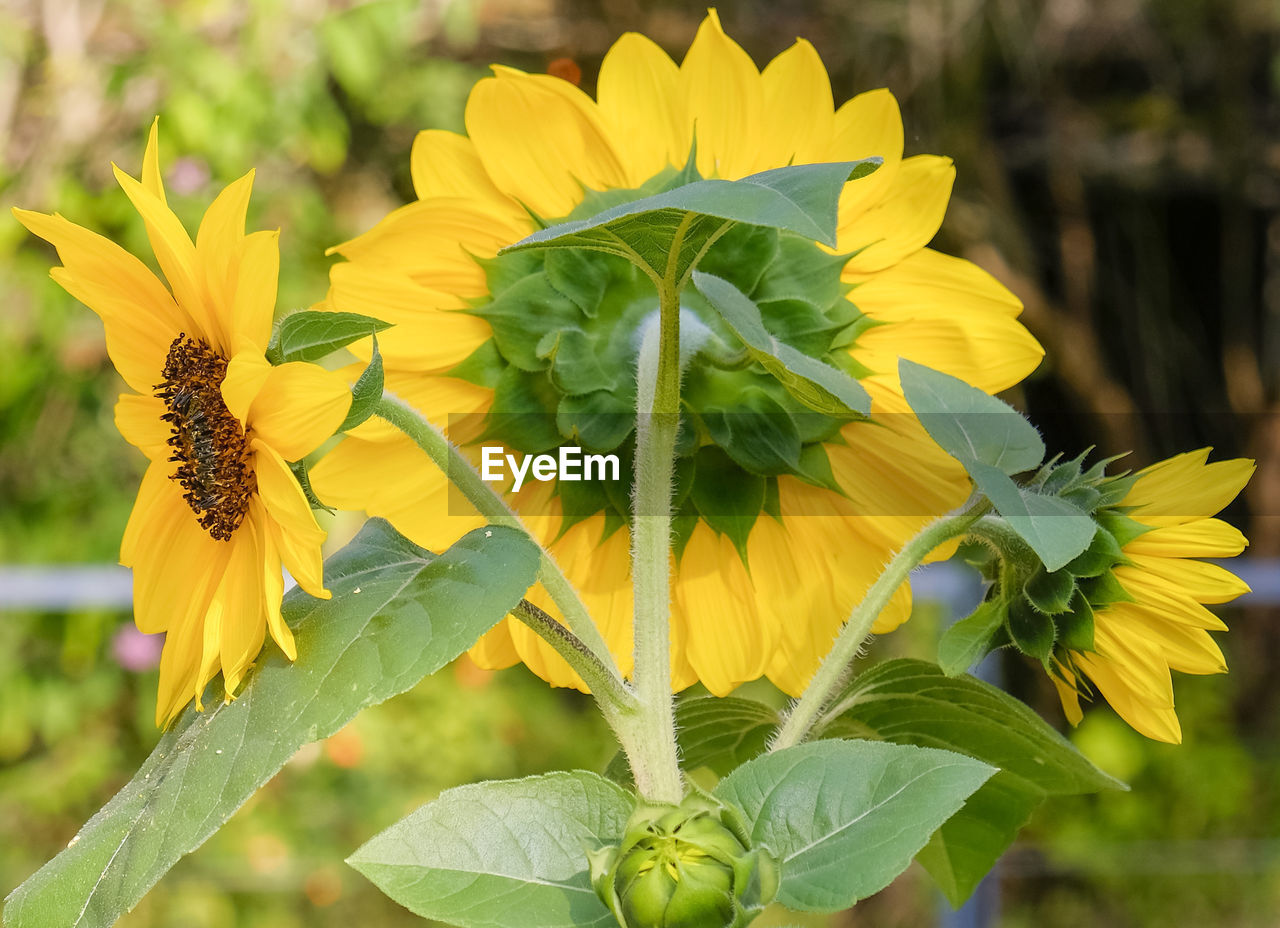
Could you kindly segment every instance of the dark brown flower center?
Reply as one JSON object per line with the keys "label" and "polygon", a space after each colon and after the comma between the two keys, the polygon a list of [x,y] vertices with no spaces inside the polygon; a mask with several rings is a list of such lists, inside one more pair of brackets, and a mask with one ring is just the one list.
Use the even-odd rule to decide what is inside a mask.
{"label": "dark brown flower center", "polygon": [[251,495],[256,491],[256,477],[248,461],[247,441],[240,422],[228,409],[219,390],[226,374],[227,362],[203,340],[193,339],[182,333],[171,343],[163,369],[165,380],[156,386],[156,396],[164,401],[167,411],[161,418],[171,426],[172,434],[166,442],[174,450],[170,460],[179,465],[171,478],[183,486],[185,499],[198,518],[199,523],[214,539],[228,540],[244,519]]}

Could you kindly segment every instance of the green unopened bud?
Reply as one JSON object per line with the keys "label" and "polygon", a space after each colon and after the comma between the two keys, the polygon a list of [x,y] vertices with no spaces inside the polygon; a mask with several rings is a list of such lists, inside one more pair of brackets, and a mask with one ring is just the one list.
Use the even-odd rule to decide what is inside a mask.
{"label": "green unopened bud", "polygon": [[778,884],[776,862],[765,848],[753,848],[736,812],[705,796],[690,796],[679,806],[643,805],[632,815],[620,846],[605,848],[591,856],[592,885],[624,928],[744,928],[774,898]]}

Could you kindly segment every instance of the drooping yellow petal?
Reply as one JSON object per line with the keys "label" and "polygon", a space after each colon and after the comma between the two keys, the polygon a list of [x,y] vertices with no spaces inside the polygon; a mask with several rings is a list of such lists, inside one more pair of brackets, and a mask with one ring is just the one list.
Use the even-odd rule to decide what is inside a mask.
{"label": "drooping yellow petal", "polygon": [[1106,608],[1106,621],[1115,634],[1141,638],[1149,642],[1162,653],[1170,668],[1184,672],[1199,674],[1225,673],[1227,669],[1225,658],[1215,641],[1205,630],[1170,620],[1165,616],[1150,609],[1127,603],[1118,603]]}
{"label": "drooping yellow petal", "polygon": [[284,621],[281,612],[283,592],[282,559],[280,551],[274,542],[270,531],[265,531],[269,516],[260,498],[255,497],[251,502],[251,510],[256,524],[264,529],[261,539],[262,549],[261,565],[263,597],[267,628],[276,643],[291,662],[297,658],[297,649],[292,631]]}
{"label": "drooping yellow petal", "polygon": [[229,696],[235,694],[247,670],[262,649],[266,631],[263,580],[262,526],[257,524],[252,507],[244,522],[227,544],[230,550],[227,564],[222,573],[214,599],[220,611],[220,626],[218,630],[218,661],[224,677],[224,689]]}
{"label": "drooping yellow petal", "polygon": [[134,616],[139,630],[151,634],[176,628],[187,622],[201,620],[213,590],[213,584],[226,563],[227,545],[212,538],[198,523],[194,514],[183,500],[175,482],[167,488],[147,487],[146,501],[155,508],[146,521],[147,533],[141,540],[128,539],[134,578]]}
{"label": "drooping yellow petal", "polygon": [[1248,543],[1244,535],[1232,525],[1216,518],[1205,518],[1185,523],[1152,529],[1127,544],[1124,549],[1126,554],[1134,554],[1183,558],[1206,557],[1233,557],[1243,552]]}
{"label": "drooping yellow petal", "polygon": [[600,119],[594,101],[566,81],[545,75],[534,75],[495,66],[496,77],[479,81],[469,95],[465,115],[466,126],[486,171],[498,188],[540,217],[549,219],[566,215],[581,201],[583,186],[598,190],[626,186],[627,174],[615,150],[608,129]]}
{"label": "drooping yellow petal", "polygon": [[770,62],[761,74],[763,89],[763,124],[769,128],[761,137],[762,146],[758,156],[758,170],[789,164],[803,164],[829,160],[834,137],[834,103],[829,78],[820,58],[810,43],[801,39]]}
{"label": "drooping yellow petal", "polygon": [[723,32],[716,10],[711,9],[701,24],[679,71],[679,85],[686,115],[696,134],[699,171],[703,176],[734,180],[761,170],[759,155],[765,128],[763,123],[764,91],[759,72],[748,54]]}
{"label": "drooping yellow petal", "polygon": [[[1249,586],[1227,570],[1217,565],[1184,558],[1169,558],[1139,554],[1130,554],[1126,551],[1135,568],[1142,570],[1152,577],[1182,591],[1202,603],[1220,603],[1227,602],[1249,591]],[[1127,570],[1123,574],[1116,572],[1123,584],[1123,576],[1129,575]]]}
{"label": "drooping yellow petal", "polygon": [[333,435],[346,416],[350,405],[350,389],[339,375],[310,363],[290,362],[271,368],[249,409],[248,424],[255,434],[288,461],[300,460]]}
{"label": "drooping yellow petal", "polygon": [[115,425],[125,439],[138,448],[152,461],[167,461],[170,451],[167,442],[172,434],[172,428],[160,418],[167,412],[162,400],[151,395],[121,394],[115,407]]}
{"label": "drooping yellow petal", "polygon": [[1097,686],[1107,701],[1124,720],[1137,731],[1152,739],[1172,743],[1181,743],[1182,737],[1180,724],[1171,702],[1167,705],[1148,702],[1130,686],[1130,677],[1121,675],[1108,661],[1098,659],[1089,653],[1077,657],[1078,666]]}
{"label": "drooping yellow petal", "polygon": [[327,534],[319,527],[303,492],[283,458],[271,447],[261,440],[253,439],[250,444],[255,454],[255,469],[258,485],[258,495],[268,515],[264,528],[285,566],[303,589],[315,597],[326,599],[331,595],[324,587],[321,547]]}
{"label": "drooping yellow petal", "polygon": [[885,269],[927,245],[940,227],[950,196],[956,170],[950,158],[930,155],[919,155],[903,160],[891,186],[879,201],[854,218],[848,219],[842,214],[838,237],[838,249],[842,252],[856,252],[847,266],[851,272],[864,274]]}
{"label": "drooping yellow petal", "polygon": [[678,88],[679,69],[665,51],[650,39],[637,33],[625,33],[607,52],[599,72],[597,94],[599,112],[614,138],[624,143],[617,148],[627,174],[627,186],[635,187],[671,166],[683,167],[691,149],[692,125],[684,111],[684,102]]}

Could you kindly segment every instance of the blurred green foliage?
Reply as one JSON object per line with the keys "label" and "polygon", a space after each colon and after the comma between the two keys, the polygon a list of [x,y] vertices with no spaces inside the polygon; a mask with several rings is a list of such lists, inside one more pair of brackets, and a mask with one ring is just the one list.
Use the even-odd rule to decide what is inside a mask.
{"label": "blurred green foliage", "polygon": [[[1049,371],[1025,389],[1033,414],[1069,407],[1093,415],[1094,434],[1172,450],[1210,439],[1232,453],[1268,446],[1268,417],[1246,417],[1276,398],[1278,338],[1261,321],[1280,295],[1279,161],[1280,19],[1272,3],[1145,0],[1098,9],[1064,0],[887,0],[743,1],[721,9],[728,29],[761,63],[800,34],[812,38],[831,70],[837,99],[888,84],[905,104],[909,150],[952,153],[961,168],[943,244],[1002,273],[1028,302],[1027,323],[1051,350]],[[191,230],[218,189],[251,168],[258,170],[249,227],[282,229],[281,311],[309,305],[325,293],[328,247],[362,231],[411,197],[407,153],[418,129],[461,128],[466,91],[491,60],[539,70],[561,55],[580,62],[588,90],[601,54],[624,29],[643,30],[680,56],[706,7],[684,0],[642,4],[592,0],[128,0],[31,0],[0,9],[0,563],[112,562],[144,462],[114,431],[111,406],[123,386],[106,357],[99,322],[46,277],[56,256],[8,217],[9,205],[61,213],[148,257],[143,227],[111,176],[110,161],[137,175],[150,120],[161,116],[161,160],[173,205]],[[1277,653],[1275,627],[1258,610],[1227,615],[1236,632],[1223,638],[1233,675],[1176,681],[1186,745],[1148,743],[1099,706],[1073,736],[1083,749],[1134,791],[1046,804],[1001,868],[1002,924],[1011,928],[1199,924],[1211,928],[1268,928],[1280,922],[1280,734],[1268,659]],[[520,669],[489,676],[464,663],[363,716],[329,742],[305,750],[208,844],[179,865],[122,924],[130,928],[418,924],[340,862],[366,838],[452,783],[576,766],[600,769],[614,748],[583,698],[549,688]],[[123,671],[111,651],[126,615],[84,613],[0,615],[0,894],[52,856],[124,781],[154,744],[155,674]],[[927,925],[938,901],[915,868],[886,891],[830,925]],[[924,607],[900,633],[879,643],[882,653],[928,655],[936,638],[940,611]],[[1176,419],[1109,418],[1099,399],[1127,394],[1151,408],[1188,408],[1184,392],[1211,399]],[[1007,685],[1055,720],[1061,713],[1042,678],[1009,664]],[[1249,527],[1263,551],[1280,551],[1280,517]],[[1270,455],[1254,485],[1266,489],[1280,456]],[[777,913],[761,924],[825,924]]]}

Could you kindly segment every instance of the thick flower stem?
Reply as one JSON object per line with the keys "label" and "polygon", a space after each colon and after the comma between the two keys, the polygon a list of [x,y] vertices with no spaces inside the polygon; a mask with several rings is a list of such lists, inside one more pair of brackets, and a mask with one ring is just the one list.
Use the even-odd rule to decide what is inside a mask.
{"label": "thick flower stem", "polygon": [[[656,340],[651,333],[641,346],[637,379],[636,480],[634,489],[632,535],[632,568],[634,588],[635,684],[640,703],[637,736],[640,748],[630,759],[638,790],[648,800],[678,804],[683,792],[677,752],[670,661],[670,581],[671,503],[680,396],[680,320],[679,287],[673,267],[658,284],[660,319]],[[687,219],[676,235],[671,254],[677,255]]]}
{"label": "thick flower stem", "polygon": [[[634,701],[602,637],[577,593],[553,558],[494,490],[484,482],[471,464],[435,426],[425,420],[414,410],[395,399],[383,397],[374,413],[401,430],[419,446],[480,513],[494,523],[519,529],[540,547],[541,561],[539,579],[565,618],[569,631],[594,657],[597,664],[613,681],[606,693],[598,693],[590,681],[586,681],[599,701],[626,696],[629,703]],[[613,708],[621,710],[628,706],[620,705]]]}
{"label": "thick flower stem", "polygon": [[937,546],[966,532],[988,509],[984,503],[975,509],[960,515],[939,519],[929,524],[897,552],[854,610],[805,691],[787,713],[769,749],[778,750],[799,744],[806,738],[845,680],[849,668],[870,634],[871,627],[910,573]]}

